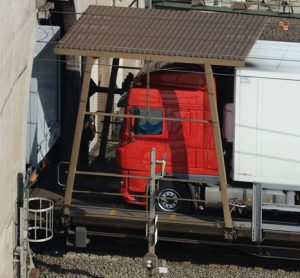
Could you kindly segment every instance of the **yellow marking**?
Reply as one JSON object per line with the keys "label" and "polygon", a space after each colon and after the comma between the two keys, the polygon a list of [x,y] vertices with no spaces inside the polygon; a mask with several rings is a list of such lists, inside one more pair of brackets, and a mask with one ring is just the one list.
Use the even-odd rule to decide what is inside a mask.
{"label": "yellow marking", "polygon": [[269,199],[269,204],[272,204],[273,203],[273,199]]}
{"label": "yellow marking", "polygon": [[112,209],[110,212],[110,215],[115,216],[117,214],[117,210],[116,209]]}
{"label": "yellow marking", "polygon": [[175,220],[176,218],[176,213],[172,213],[169,218],[171,220]]}
{"label": "yellow marking", "polygon": [[167,161],[163,160],[161,166],[161,171],[162,177],[164,175],[166,166],[166,162]]}
{"label": "yellow marking", "polygon": [[32,183],[32,184],[36,182],[38,177],[38,173],[37,175],[36,170],[34,170],[30,176],[30,183]]}

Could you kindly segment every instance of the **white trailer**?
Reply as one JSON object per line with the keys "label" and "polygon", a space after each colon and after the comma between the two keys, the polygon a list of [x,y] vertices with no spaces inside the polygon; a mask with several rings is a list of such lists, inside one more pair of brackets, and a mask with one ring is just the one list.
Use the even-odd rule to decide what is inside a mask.
{"label": "white trailer", "polygon": [[[250,228],[252,229],[252,241],[257,242],[263,241],[263,231],[300,233],[300,225],[278,224],[263,223],[263,212],[273,210],[288,212],[300,212],[300,207],[295,200],[299,197],[300,185],[300,75],[300,43],[266,41],[257,41],[246,60],[246,67],[235,69],[234,92],[234,103],[227,103],[224,108],[223,136],[227,142],[231,142],[233,146],[231,177],[236,186],[228,187],[228,193],[230,200],[240,200],[244,204],[252,207],[252,220]],[[217,188],[213,187],[206,190],[206,201],[216,205]]]}
{"label": "white trailer", "polygon": [[236,69],[234,125],[233,180],[238,181],[278,185],[276,186],[281,189],[300,188],[300,43],[295,43],[268,41],[257,41],[249,55],[246,61],[246,67]]}
{"label": "white trailer", "polygon": [[[300,44],[296,43],[269,41],[257,41],[248,56],[245,67],[235,69],[234,90],[234,103],[225,103],[223,111],[223,134],[224,140],[232,144],[233,150],[231,164],[231,175],[234,185],[228,187],[229,204],[233,199],[232,207],[237,203],[252,207],[252,240],[258,242],[262,241],[262,230],[300,232],[300,226],[293,226],[267,225],[262,222],[262,214],[264,210],[275,210],[289,212],[300,212],[300,207],[296,201],[300,191]],[[218,185],[205,188],[205,197],[207,206],[215,206],[221,202]]]}

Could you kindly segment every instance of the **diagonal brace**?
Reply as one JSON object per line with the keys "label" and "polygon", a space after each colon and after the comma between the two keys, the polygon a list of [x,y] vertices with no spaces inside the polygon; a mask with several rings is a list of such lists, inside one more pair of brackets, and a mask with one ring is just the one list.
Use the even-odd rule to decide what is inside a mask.
{"label": "diagonal brace", "polygon": [[210,64],[205,64],[205,73],[207,85],[209,101],[210,108],[213,127],[214,141],[216,150],[218,169],[220,182],[221,196],[223,211],[224,218],[225,228],[231,229],[233,228],[233,224],[229,206],[228,202],[227,181],[223,151],[222,141],[221,136],[219,120],[216,97],[215,89],[215,85],[214,81],[212,68]]}
{"label": "diagonal brace", "polygon": [[83,80],[78,111],[76,125],[73,142],[71,157],[70,164],[67,181],[64,200],[64,215],[70,215],[70,210],[69,208],[72,200],[72,196],[77,165],[80,146],[84,121],[84,119],[88,97],[90,83],[91,73],[92,67],[94,62],[92,57],[87,57],[87,61],[86,61]]}

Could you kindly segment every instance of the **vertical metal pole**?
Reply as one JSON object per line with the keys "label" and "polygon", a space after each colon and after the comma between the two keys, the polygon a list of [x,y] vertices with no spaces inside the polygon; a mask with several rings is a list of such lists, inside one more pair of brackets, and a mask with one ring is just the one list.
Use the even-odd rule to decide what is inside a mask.
{"label": "vertical metal pole", "polygon": [[84,75],[78,111],[75,132],[73,142],[69,171],[68,175],[66,188],[64,202],[64,214],[69,216],[70,212],[69,207],[71,203],[74,183],[75,177],[75,170],[76,172],[78,158],[81,139],[84,121],[84,117],[85,115],[88,96],[90,82],[91,72],[93,64],[93,58],[88,56],[85,66]]}
{"label": "vertical metal pole", "polygon": [[215,89],[215,85],[214,81],[212,68],[210,64],[205,64],[205,73],[207,85],[209,101],[210,108],[213,128],[214,140],[216,150],[218,169],[220,182],[221,194],[221,198],[223,210],[224,219],[225,227],[230,229],[233,228],[233,224],[229,206],[228,201],[227,182],[223,150],[221,135],[219,121],[217,106]]}
{"label": "vertical metal pole", "polygon": [[26,273],[26,257],[24,253],[24,209],[22,206],[20,209],[20,223],[19,227],[20,239],[20,252],[19,250],[20,258],[19,256],[20,264],[20,273],[19,273],[21,278],[25,277]]}
{"label": "vertical metal pole", "polygon": [[156,155],[155,148],[152,148],[151,153],[151,159],[150,174],[151,178],[150,183],[150,190],[149,211],[150,217],[149,233],[149,237],[148,252],[154,254],[155,254],[155,215],[155,175]]}
{"label": "vertical metal pole", "polygon": [[155,247],[157,239],[157,220],[155,210],[155,169],[156,163],[155,152],[155,148],[152,148],[151,151],[150,173],[149,194],[149,213],[148,232],[148,252],[145,256],[144,259],[145,265],[147,268],[147,277],[153,277],[155,276],[155,272],[158,266],[158,259],[155,253]]}
{"label": "vertical metal pole", "polygon": [[28,215],[29,209],[29,177],[27,176],[26,178],[24,191],[23,210],[23,220],[22,218],[23,224],[23,241],[22,245],[24,249],[23,256],[24,263],[23,266],[23,271],[25,272],[25,276],[23,277],[28,277],[29,271],[29,267],[28,258],[30,250],[28,237],[29,223],[29,213]]}
{"label": "vertical metal pole", "polygon": [[[48,218],[49,213],[50,212],[46,211],[46,221],[45,226],[46,234],[46,238],[48,238],[48,229],[49,223],[48,225],[49,221],[48,223],[49,219]],[[42,222],[42,220],[39,221]]]}
{"label": "vertical metal pole", "polygon": [[252,214],[252,241],[258,243],[262,241],[262,185],[260,184],[253,184],[253,195]]}
{"label": "vertical metal pole", "polygon": [[19,237],[20,237],[19,241],[20,269],[20,277],[23,278],[28,277],[29,270],[28,263],[29,250],[28,231],[28,210],[29,206],[28,201],[29,196],[28,181],[28,176],[26,175],[25,181],[23,189],[23,205],[20,209],[20,214]]}
{"label": "vertical metal pole", "polygon": [[146,73],[147,75],[146,90],[147,97],[146,95],[147,103],[147,114],[149,117],[150,111],[150,107],[149,109],[150,105],[150,78],[149,65],[149,61],[147,61]]}
{"label": "vertical metal pole", "polygon": [[[105,112],[107,113],[111,113],[113,108],[114,97],[116,85],[117,73],[118,73],[119,59],[115,58],[114,57],[112,64],[111,75],[109,84],[109,88],[106,101],[106,105]],[[105,161],[105,154],[107,146],[107,142],[109,133],[110,122],[111,118],[110,116],[106,116],[105,115],[102,129],[101,140],[99,155],[98,159],[101,161]]]}

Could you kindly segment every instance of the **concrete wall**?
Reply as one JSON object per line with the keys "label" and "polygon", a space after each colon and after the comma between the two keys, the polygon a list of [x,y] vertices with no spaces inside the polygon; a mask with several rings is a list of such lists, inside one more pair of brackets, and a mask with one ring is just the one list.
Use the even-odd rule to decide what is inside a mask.
{"label": "concrete wall", "polygon": [[30,79],[32,67],[32,53],[35,42],[35,32],[36,18],[35,1],[29,0],[1,0],[0,3],[0,229],[0,278],[14,277],[13,252],[16,244],[15,235],[15,225],[17,186],[17,173],[25,171],[26,124],[29,90]]}

